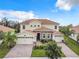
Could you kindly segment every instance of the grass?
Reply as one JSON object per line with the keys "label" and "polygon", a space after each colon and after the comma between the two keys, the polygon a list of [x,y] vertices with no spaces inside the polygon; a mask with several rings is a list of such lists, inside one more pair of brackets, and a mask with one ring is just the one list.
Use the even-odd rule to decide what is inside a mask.
{"label": "grass", "polygon": [[10,48],[9,48],[4,47],[0,48],[0,58],[6,57],[4,56],[9,52]]}
{"label": "grass", "polygon": [[72,50],[78,55],[79,55],[79,44],[74,40],[66,36],[64,36],[65,40],[66,43],[68,47]]}
{"label": "grass", "polygon": [[46,57],[46,52],[45,54],[46,51],[42,49],[34,49],[32,52],[32,57]]}
{"label": "grass", "polygon": [[[44,43],[41,45],[37,45],[37,46],[33,48],[32,53],[32,55],[30,56],[35,57],[47,57],[46,50],[45,49],[48,44],[49,43]],[[65,57],[64,52],[63,54],[62,50],[60,55],[63,57]]]}
{"label": "grass", "polygon": [[62,51],[61,55],[62,57],[66,57]]}

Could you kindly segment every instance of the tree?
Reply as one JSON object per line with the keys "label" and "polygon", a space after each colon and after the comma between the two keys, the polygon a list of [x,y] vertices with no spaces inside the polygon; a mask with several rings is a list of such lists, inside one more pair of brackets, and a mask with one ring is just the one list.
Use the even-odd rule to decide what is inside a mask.
{"label": "tree", "polygon": [[55,41],[53,42],[49,42],[45,50],[46,50],[46,52],[47,56],[51,58],[52,59],[58,59],[58,57],[61,57],[61,52],[62,54],[61,49],[61,48],[57,46],[56,42]]}
{"label": "tree", "polygon": [[1,19],[1,24],[5,26],[9,26],[10,25],[8,20],[9,19],[5,17]]}
{"label": "tree", "polygon": [[20,23],[18,21],[8,20],[9,19],[5,17],[1,19],[0,25],[2,25],[15,29],[16,34],[17,33],[20,32]]}
{"label": "tree", "polygon": [[68,36],[74,33],[74,31],[69,27],[71,26],[64,26],[62,27],[58,30],[64,34],[64,35]]}
{"label": "tree", "polygon": [[10,48],[14,46],[16,42],[16,37],[15,33],[9,32],[7,33],[5,33],[4,36],[3,43],[1,43],[5,46],[6,46]]}

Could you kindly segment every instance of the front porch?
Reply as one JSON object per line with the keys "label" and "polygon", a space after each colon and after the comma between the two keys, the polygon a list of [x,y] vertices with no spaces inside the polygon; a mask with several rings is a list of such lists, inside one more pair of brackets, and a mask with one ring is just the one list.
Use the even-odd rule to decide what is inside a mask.
{"label": "front porch", "polygon": [[46,39],[44,40],[48,39],[47,40],[53,39],[53,34],[49,32],[37,32],[37,39],[36,37],[37,41],[43,40],[41,39]]}

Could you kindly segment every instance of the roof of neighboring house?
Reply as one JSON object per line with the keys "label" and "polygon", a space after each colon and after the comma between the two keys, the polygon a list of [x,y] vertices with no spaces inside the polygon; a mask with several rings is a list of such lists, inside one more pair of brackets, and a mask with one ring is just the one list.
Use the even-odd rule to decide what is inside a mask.
{"label": "roof of neighboring house", "polygon": [[34,31],[52,31],[52,29],[47,28],[42,26],[42,27],[32,30]]}
{"label": "roof of neighboring house", "polygon": [[40,24],[58,24],[59,26],[59,23],[46,19],[30,19],[28,20],[27,20],[21,23],[22,24],[28,24],[32,21],[38,21],[42,23]]}
{"label": "roof of neighboring house", "polygon": [[71,29],[73,30],[77,33],[79,33],[79,25],[75,26]]}
{"label": "roof of neighboring house", "polygon": [[0,26],[0,31],[7,32],[14,31],[14,29],[1,25]]}

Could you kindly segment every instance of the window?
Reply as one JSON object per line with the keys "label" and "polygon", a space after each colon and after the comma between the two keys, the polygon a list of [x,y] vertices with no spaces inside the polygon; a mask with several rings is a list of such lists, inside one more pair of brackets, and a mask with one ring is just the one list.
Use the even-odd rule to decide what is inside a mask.
{"label": "window", "polygon": [[31,26],[32,28],[32,25]]}
{"label": "window", "polygon": [[23,29],[25,29],[25,25],[23,25]]}
{"label": "window", "polygon": [[33,26],[36,27],[36,25]]}
{"label": "window", "polygon": [[57,29],[57,26],[55,26],[55,29]]}
{"label": "window", "polygon": [[40,27],[40,25],[37,26]]}
{"label": "window", "polygon": [[45,38],[45,34],[43,34],[43,38]]}
{"label": "window", "polygon": [[48,34],[48,38],[50,38],[50,34]]}

